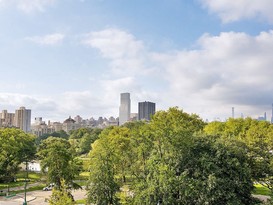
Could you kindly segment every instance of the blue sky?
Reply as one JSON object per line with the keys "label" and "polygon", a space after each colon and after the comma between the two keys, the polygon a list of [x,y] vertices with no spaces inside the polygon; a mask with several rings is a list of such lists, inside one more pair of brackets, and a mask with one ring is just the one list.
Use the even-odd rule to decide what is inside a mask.
{"label": "blue sky", "polygon": [[156,103],[158,111],[172,106],[177,106],[187,112],[199,114],[203,119],[214,120],[218,118],[223,120],[231,116],[231,107],[235,107],[235,114],[238,118],[243,112],[244,116],[258,117],[266,111],[271,118],[271,105],[273,101],[273,57],[273,5],[271,0],[243,0],[237,1],[221,0],[56,0],[0,0],[0,70],[1,74],[0,87],[0,110],[6,109],[11,112],[22,105],[32,110],[32,118],[40,116],[48,120],[62,121],[69,116],[80,115],[84,118],[118,116],[119,94],[123,92],[131,92],[132,112],[137,112],[137,101],[151,101]]}

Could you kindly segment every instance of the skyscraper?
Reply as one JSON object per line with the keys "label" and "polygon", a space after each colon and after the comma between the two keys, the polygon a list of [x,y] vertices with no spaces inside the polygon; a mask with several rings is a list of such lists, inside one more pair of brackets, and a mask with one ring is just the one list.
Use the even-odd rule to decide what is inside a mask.
{"label": "skyscraper", "polygon": [[18,111],[17,109],[15,112],[15,126],[26,132],[30,132],[31,130],[31,110],[29,109],[24,108],[26,107],[20,107]]}
{"label": "skyscraper", "polygon": [[129,121],[130,117],[131,110],[131,106],[130,93],[121,93],[120,98],[121,96],[120,100],[119,115],[119,125],[123,125],[124,123]]}
{"label": "skyscraper", "polygon": [[151,116],[155,114],[155,103],[150,102],[146,102],[146,101],[144,102],[139,102],[138,105],[138,119],[141,120],[148,120],[148,122],[151,118]]}

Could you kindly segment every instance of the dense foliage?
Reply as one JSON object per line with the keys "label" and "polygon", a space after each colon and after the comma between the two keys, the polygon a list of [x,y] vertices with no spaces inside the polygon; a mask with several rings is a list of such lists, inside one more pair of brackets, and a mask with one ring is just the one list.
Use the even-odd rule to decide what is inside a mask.
{"label": "dense foliage", "polygon": [[13,128],[5,128],[0,130],[0,182],[9,182],[14,180],[15,176],[19,169],[19,164],[24,162],[26,163],[32,160],[35,156],[36,149],[35,144],[35,137],[32,135],[26,133],[21,130]]}
{"label": "dense foliage", "polygon": [[93,144],[90,153],[90,176],[88,198],[90,203],[99,204],[134,204],[138,205],[147,204],[175,204],[204,205],[225,204],[229,205],[250,204],[255,203],[250,194],[253,188],[252,177],[254,172],[250,169],[252,161],[249,158],[249,150],[247,144],[235,138],[229,141],[224,140],[220,132],[207,135],[203,133],[203,128],[208,129],[204,122],[196,115],[190,115],[176,108],[171,108],[167,111],[159,111],[153,117],[150,123],[139,122],[133,123],[128,123],[120,127],[111,127],[104,130]]}
{"label": "dense foliage", "polygon": [[72,195],[71,192],[70,188],[66,185],[66,183],[62,178],[60,187],[59,189],[53,188],[52,194],[50,198],[49,203],[51,205],[74,205],[75,203]]}
{"label": "dense foliage", "polygon": [[251,167],[252,177],[255,182],[263,185],[269,188],[273,192],[273,130],[273,126],[268,122],[264,121],[260,121],[254,120],[250,118],[242,119],[243,118],[235,119],[232,118],[225,122],[214,122],[207,125],[204,130],[207,134],[216,135],[226,141],[235,140],[239,142],[244,143],[246,146],[249,163]]}
{"label": "dense foliage", "polygon": [[78,155],[88,154],[91,149],[91,145],[94,141],[98,139],[98,137],[102,130],[98,128],[90,129],[92,128],[79,128],[79,129],[71,131],[69,138],[70,145],[71,144],[74,148],[75,150]]}
{"label": "dense foliage", "polygon": [[39,147],[37,154],[41,160],[41,165],[43,172],[47,172],[48,181],[55,184],[58,189],[61,185],[61,179],[64,179],[67,184],[72,186],[75,185],[73,181],[79,174],[81,170],[81,164],[74,154],[74,152],[70,144],[67,140],[60,138],[50,137],[45,140],[43,140]]}
{"label": "dense foliage", "polygon": [[59,130],[61,131],[50,133],[52,134],[47,133],[40,136],[36,138],[36,144],[38,145],[44,140],[50,137],[54,137],[59,138],[68,139],[69,137],[69,135],[63,130]]}
{"label": "dense foliage", "polygon": [[[88,202],[92,204],[121,204],[134,205],[153,204],[201,205],[205,204],[210,205],[221,204],[226,205],[257,204],[251,195],[254,183],[258,183],[270,189],[273,195],[273,127],[269,122],[253,120],[249,118],[243,119],[230,119],[225,122],[213,122],[206,124],[196,115],[190,115],[177,108],[171,108],[166,111],[160,111],[155,114],[150,122],[131,122],[119,127],[109,127],[103,130],[99,129],[81,128],[68,134],[62,131],[37,138],[18,129],[12,128],[0,129],[0,182],[9,182],[13,180],[20,163],[27,163],[31,161],[37,156],[41,161],[41,165],[48,178],[48,182],[57,184],[51,198],[50,204],[74,204],[69,188],[74,188],[78,187],[74,180],[82,170],[82,165],[79,158],[89,153],[90,163],[88,169],[90,176],[87,188],[88,192]],[[38,152],[36,153],[35,141],[38,146]]]}

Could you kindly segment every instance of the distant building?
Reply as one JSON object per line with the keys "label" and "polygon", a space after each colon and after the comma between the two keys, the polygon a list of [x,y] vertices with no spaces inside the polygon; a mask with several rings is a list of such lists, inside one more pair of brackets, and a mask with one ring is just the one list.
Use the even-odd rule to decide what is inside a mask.
{"label": "distant building", "polygon": [[118,120],[116,119],[112,116],[111,116],[108,121],[108,126],[117,126],[118,124]]}
{"label": "distant building", "polygon": [[[35,161],[33,162],[29,162],[28,165],[28,170],[30,171],[37,172],[41,172],[41,166],[39,161]],[[21,168],[24,169],[24,167]]]}
{"label": "distant building", "polygon": [[8,113],[7,110],[2,110],[2,113],[0,113],[0,127],[11,127],[15,126],[15,113]]}
{"label": "distant building", "polygon": [[82,116],[81,118],[78,114],[76,117],[74,117],[75,122],[78,124],[82,123],[82,119],[83,121]]}
{"label": "distant building", "polygon": [[259,121],[266,121],[267,120],[267,116],[265,111],[264,116],[260,116],[256,119]]}
{"label": "distant building", "polygon": [[76,121],[71,118],[71,116],[69,116],[69,118],[64,121],[62,127],[62,128],[65,132],[69,133],[69,131],[74,130],[75,130],[81,127],[80,124],[77,124]]}
{"label": "distant building", "polygon": [[130,116],[130,121],[137,121],[138,119],[138,113],[131,113]]}
{"label": "distant building", "polygon": [[131,106],[130,93],[121,93],[119,112],[119,125],[122,125],[130,120]]}
{"label": "distant building", "polygon": [[31,130],[31,110],[29,109],[24,108],[26,107],[20,107],[19,109],[15,111],[15,126],[26,132],[30,132]]}
{"label": "distant building", "polygon": [[54,132],[56,130],[51,126],[50,125],[50,120],[48,126],[42,119],[42,117],[37,117],[35,118],[35,122],[32,126],[31,124],[31,130],[32,134],[33,134],[39,137],[40,136],[44,135],[45,134],[50,134]]}
{"label": "distant building", "polygon": [[143,102],[139,102],[138,105],[138,120],[146,120],[150,121],[151,120],[151,116],[155,114],[155,111],[156,107],[155,103],[150,102],[146,102],[147,101]]}
{"label": "distant building", "polygon": [[38,125],[46,123],[43,121],[42,122],[42,117],[35,117],[35,124]]}
{"label": "distant building", "polygon": [[62,130],[63,128],[63,124],[59,122],[54,122],[49,124],[51,125],[49,126],[52,126],[54,130],[54,132],[58,132]]}

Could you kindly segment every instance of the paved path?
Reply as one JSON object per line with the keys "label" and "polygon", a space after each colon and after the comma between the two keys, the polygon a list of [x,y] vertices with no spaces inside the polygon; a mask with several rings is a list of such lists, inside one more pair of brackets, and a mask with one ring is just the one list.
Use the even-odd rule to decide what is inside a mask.
{"label": "paved path", "polygon": [[[48,205],[48,203],[46,199],[49,199],[52,192],[53,191],[34,191],[30,192],[27,192],[27,199],[28,205]],[[24,201],[24,194],[22,193],[20,194],[18,194],[14,197],[7,199],[4,197],[0,197],[0,205],[22,205]],[[86,190],[74,190],[76,191],[72,191],[72,196],[73,194],[75,200],[83,199],[86,198]]]}

